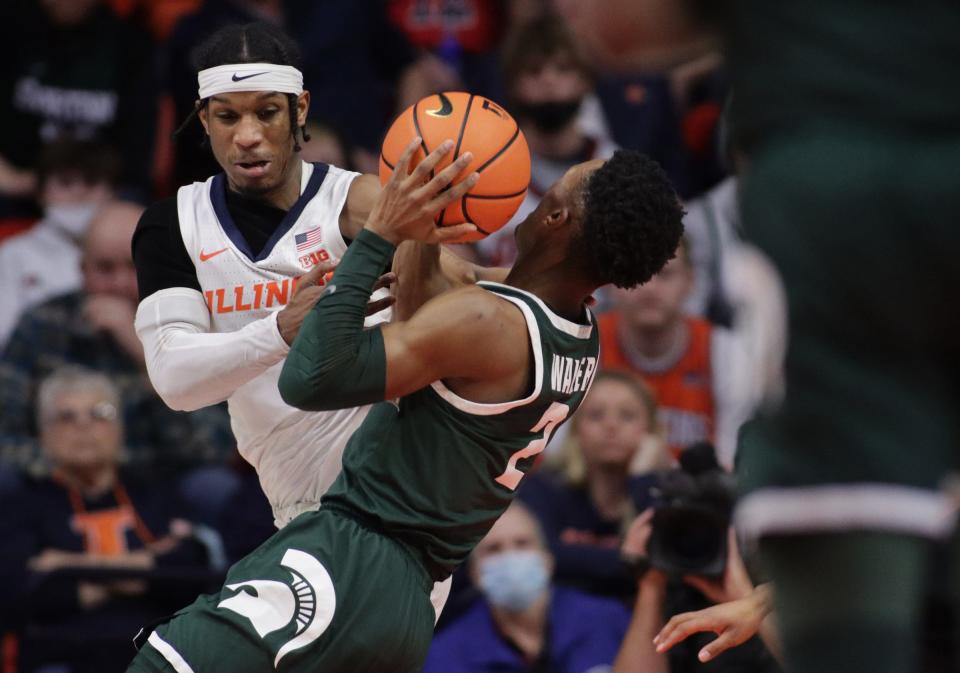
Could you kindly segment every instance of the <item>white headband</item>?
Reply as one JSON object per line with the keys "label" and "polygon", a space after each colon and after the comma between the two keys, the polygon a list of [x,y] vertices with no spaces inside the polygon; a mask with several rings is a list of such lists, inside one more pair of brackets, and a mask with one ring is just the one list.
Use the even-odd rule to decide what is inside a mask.
{"label": "white headband", "polygon": [[246,63],[242,64],[229,64],[201,70],[198,74],[199,98],[204,99],[217,94],[233,92],[262,91],[273,91],[298,95],[303,92],[303,76],[299,70],[291,66],[266,63]]}

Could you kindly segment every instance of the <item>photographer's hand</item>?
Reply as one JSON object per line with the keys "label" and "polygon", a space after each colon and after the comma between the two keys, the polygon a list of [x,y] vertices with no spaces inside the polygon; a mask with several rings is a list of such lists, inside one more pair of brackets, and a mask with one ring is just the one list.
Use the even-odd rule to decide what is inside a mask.
{"label": "photographer's hand", "polygon": [[698,658],[701,662],[707,662],[726,650],[741,644],[759,632],[773,654],[777,656],[778,648],[761,629],[772,608],[769,585],[760,585],[747,596],[697,611],[679,614],[672,617],[653,640],[657,653],[663,653],[695,633],[706,632],[716,633],[718,637],[699,651]]}
{"label": "photographer's hand", "polygon": [[739,551],[734,531],[732,527],[728,529],[727,556],[724,574],[720,580],[709,579],[702,576],[692,575],[687,575],[683,577],[684,582],[695,588],[714,603],[724,603],[743,598],[750,595],[754,588]]}
{"label": "photographer's hand", "polygon": [[665,573],[658,569],[651,567],[648,560],[647,546],[652,533],[653,508],[648,508],[636,517],[629,527],[621,545],[621,557],[625,563],[632,567],[642,589],[645,582],[665,585],[667,577]]}

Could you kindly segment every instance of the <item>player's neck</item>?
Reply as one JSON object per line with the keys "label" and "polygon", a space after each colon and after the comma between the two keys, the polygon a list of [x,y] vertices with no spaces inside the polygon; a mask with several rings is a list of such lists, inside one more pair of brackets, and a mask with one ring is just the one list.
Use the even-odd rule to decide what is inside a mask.
{"label": "player's neck", "polygon": [[569,273],[558,267],[543,269],[533,265],[515,265],[505,280],[506,284],[526,291],[537,296],[554,312],[562,317],[575,322],[581,322],[584,314],[583,308],[590,298],[593,288],[586,288],[580,280],[572,277]]}

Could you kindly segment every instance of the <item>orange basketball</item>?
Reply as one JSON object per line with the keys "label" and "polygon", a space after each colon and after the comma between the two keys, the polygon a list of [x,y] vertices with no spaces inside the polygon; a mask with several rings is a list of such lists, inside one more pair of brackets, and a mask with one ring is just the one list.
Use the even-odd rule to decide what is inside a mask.
{"label": "orange basketball", "polygon": [[498,230],[508,222],[524,199],[530,179],[530,156],[526,141],[515,120],[501,107],[485,97],[462,92],[446,92],[426,97],[407,109],[394,121],[384,140],[379,165],[380,184],[385,184],[404,149],[415,137],[420,136],[424,142],[412,160],[411,169],[446,139],[454,140],[455,149],[438,164],[434,172],[440,171],[465,152],[473,153],[473,160],[459,177],[465,177],[475,170],[480,174],[477,184],[458,201],[447,206],[437,217],[438,225],[443,226],[472,222],[479,230],[455,242],[465,242],[478,240]]}

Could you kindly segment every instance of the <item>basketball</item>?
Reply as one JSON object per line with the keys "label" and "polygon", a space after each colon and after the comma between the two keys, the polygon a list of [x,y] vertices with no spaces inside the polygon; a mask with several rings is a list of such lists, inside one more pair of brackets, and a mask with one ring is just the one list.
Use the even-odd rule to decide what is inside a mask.
{"label": "basketball", "polygon": [[446,92],[425,97],[402,112],[389,129],[383,143],[379,164],[380,184],[386,183],[405,147],[418,135],[424,142],[411,161],[411,169],[448,138],[455,142],[454,150],[440,161],[434,172],[439,172],[465,152],[471,152],[474,158],[459,177],[464,177],[475,171],[479,173],[479,181],[462,198],[446,207],[436,219],[439,227],[472,222],[478,230],[453,242],[461,243],[479,240],[503,227],[518,209],[526,194],[530,178],[530,156],[526,141],[516,122],[502,107],[485,97],[462,92]]}

